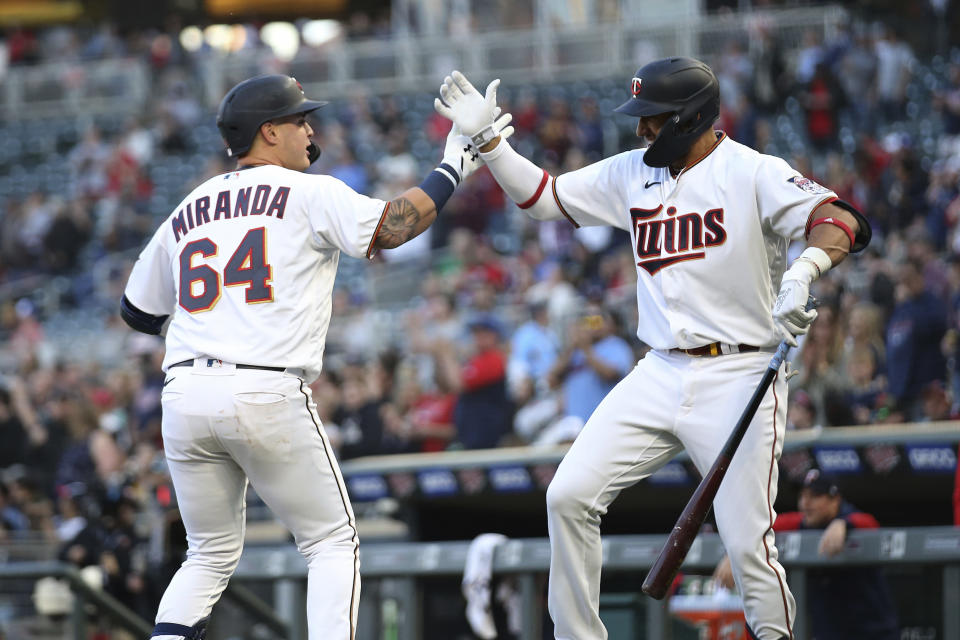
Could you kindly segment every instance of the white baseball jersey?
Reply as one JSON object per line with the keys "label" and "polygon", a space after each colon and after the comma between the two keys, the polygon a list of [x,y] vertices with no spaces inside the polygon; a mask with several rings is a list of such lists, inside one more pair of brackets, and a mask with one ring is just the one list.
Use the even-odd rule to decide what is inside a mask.
{"label": "white baseball jersey", "polygon": [[771,314],[786,264],[788,239],[802,238],[814,209],[837,198],[835,193],[800,175],[781,159],[759,153],[718,133],[718,140],[708,153],[673,178],[668,168],[652,168],[643,162],[644,149],[625,152],[556,178],[553,196],[564,213],[577,226],[609,225],[631,232],[638,274],[639,339],[656,349],[691,348],[715,342],[764,346],[776,345],[780,339]]}
{"label": "white baseball jersey", "polygon": [[303,369],[307,383],[319,375],[331,311],[331,296],[341,250],[354,257],[368,256],[387,203],[358,194],[334,177],[297,172],[271,164],[215,176],[192,191],[158,229],[132,270],[124,295],[138,308],[153,315],[172,315],[166,338],[165,372],[171,364],[201,356],[235,363]]}

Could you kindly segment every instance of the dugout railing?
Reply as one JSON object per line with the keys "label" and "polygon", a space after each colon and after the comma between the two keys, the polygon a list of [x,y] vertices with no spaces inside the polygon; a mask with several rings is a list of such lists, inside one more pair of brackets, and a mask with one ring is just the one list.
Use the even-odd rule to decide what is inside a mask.
{"label": "dugout railing", "polygon": [[[858,565],[924,565],[940,567],[943,611],[938,638],[960,638],[960,527],[935,527],[851,531],[843,553],[830,559],[818,554],[820,531],[791,532],[778,535],[778,543],[800,614],[795,628],[797,639],[807,638],[805,590],[807,571],[815,567],[838,567]],[[424,636],[422,601],[418,581],[426,577],[462,575],[469,542],[365,544],[361,550],[361,569],[366,597],[361,596],[361,618],[364,622],[358,640],[382,639],[382,602],[377,602],[374,595],[396,601],[397,640],[416,640]],[[244,554],[234,580],[273,580],[275,605],[278,615],[289,623],[295,638],[304,637],[303,601],[305,586],[306,564],[293,548],[272,551],[250,550]],[[494,552],[493,573],[515,575],[523,603],[522,640],[541,640],[543,605],[537,580],[549,567],[549,542],[544,539],[520,539],[507,541]],[[642,572],[650,568],[665,539],[663,535],[615,536],[604,538],[604,572]],[[716,533],[698,536],[683,566],[684,572],[710,574],[725,552]],[[667,639],[668,603],[646,599],[645,638]]]}
{"label": "dugout railing", "polygon": [[[943,619],[929,623],[939,630],[935,638],[960,638],[960,527],[929,527],[925,528],[892,528],[851,532],[842,553],[830,559],[818,554],[820,531],[801,531],[779,534],[777,542],[799,610],[795,628],[797,640],[808,638],[805,588],[808,570],[819,567],[920,565],[939,569]],[[421,581],[436,577],[458,578],[463,573],[469,541],[432,543],[372,543],[361,547],[361,571],[364,581],[360,607],[359,640],[418,640],[427,637]],[[247,616],[268,626],[274,637],[297,639],[306,638],[305,602],[307,565],[293,546],[280,548],[250,548],[246,550],[224,597],[238,604]],[[543,611],[542,579],[549,567],[549,542],[545,539],[512,539],[497,547],[493,559],[494,576],[513,575],[522,601],[522,640],[541,640]],[[56,562],[24,562],[0,565],[0,585],[9,580],[53,576],[68,580],[77,598],[72,621],[76,639],[84,637],[86,605],[92,604],[118,626],[142,637],[152,627],[104,593],[91,589],[75,570]],[[616,573],[636,574],[638,595],[641,575],[650,567],[665,540],[664,535],[606,536],[603,549],[605,575]],[[701,534],[694,543],[681,570],[691,574],[709,574],[723,556],[724,550],[717,534]],[[645,616],[641,637],[653,640],[670,640],[668,600],[637,599],[644,604]],[[271,593],[264,598],[247,587],[254,583],[269,584]],[[213,640],[218,637],[214,625]]]}

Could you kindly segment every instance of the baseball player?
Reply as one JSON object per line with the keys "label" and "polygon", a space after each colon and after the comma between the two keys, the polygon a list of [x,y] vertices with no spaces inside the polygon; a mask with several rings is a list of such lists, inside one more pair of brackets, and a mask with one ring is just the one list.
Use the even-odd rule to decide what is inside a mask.
{"label": "baseball player", "polygon": [[[420,184],[388,202],[360,195],[333,177],[303,173],[320,154],[305,116],[327,103],[307,99],[295,78],[271,74],[246,80],[230,90],[220,104],[216,123],[238,168],[198,185],[161,224],[133,267],[121,304],[121,315],[134,330],[157,335],[167,319],[162,431],[166,456],[188,538],[187,558],[170,583],[160,603],[153,638],[202,639],[206,622],[240,558],[245,526],[245,495],[248,480],[277,517],[289,528],[308,563],[307,616],[310,640],[353,640],[356,632],[359,593],[358,540],[354,516],[345,486],[307,385],[319,374],[331,309],[331,296],[340,252],[359,258],[406,243],[428,227],[460,181],[481,164],[471,144],[452,126],[441,164]],[[497,121],[508,135],[509,113]],[[495,86],[488,100],[495,104]]]}
{"label": "baseball player", "polygon": [[[610,225],[630,232],[637,266],[638,338],[653,348],[598,406],[560,465],[546,495],[551,546],[549,605],[557,639],[594,640],[608,636],[598,614],[602,557],[600,519],[621,490],[650,475],[683,449],[702,473],[709,469],[761,378],[781,337],[796,346],[796,335],[806,333],[817,312],[804,310],[811,282],[869,241],[870,228],[863,216],[828,189],[798,174],[783,160],[757,153],[712,128],[720,112],[718,79],[707,65],[691,58],[673,57],[645,64],[630,81],[631,97],[615,111],[639,118],[636,133],[649,144],[645,149],[628,151],[558,177],[551,176],[497,139],[493,108],[458,71],[446,78],[434,107],[469,135],[505,193],[536,220],[567,219],[574,225]],[[787,385],[781,371],[761,404],[714,501],[717,526],[730,557],[752,637],[767,640],[791,638],[795,608],[774,543],[773,524],[779,460],[784,436]],[[787,243],[804,236],[808,246],[787,270]]]}

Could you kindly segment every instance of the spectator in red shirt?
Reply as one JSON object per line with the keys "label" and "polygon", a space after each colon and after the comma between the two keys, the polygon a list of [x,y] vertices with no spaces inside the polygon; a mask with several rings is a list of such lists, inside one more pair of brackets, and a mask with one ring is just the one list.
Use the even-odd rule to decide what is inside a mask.
{"label": "spectator in red shirt", "polygon": [[845,106],[845,96],[842,88],[829,68],[825,63],[818,63],[815,69],[814,75],[801,95],[801,100],[806,110],[807,120],[807,132],[813,146],[821,150],[832,148],[836,145],[837,117],[839,109]]}
{"label": "spectator in red shirt", "polygon": [[404,375],[397,376],[401,379],[393,402],[385,404],[381,412],[383,417],[385,429],[385,438],[391,439],[394,451],[436,452],[445,450],[450,442],[455,436],[454,411],[458,397],[444,388],[443,376],[439,376],[434,390],[426,390],[422,388],[414,371],[409,371]]}
{"label": "spectator in red shirt", "polygon": [[506,391],[506,355],[501,345],[502,329],[499,321],[493,315],[485,314],[475,318],[468,324],[473,340],[472,353],[459,369],[451,349],[445,349],[438,356],[441,362],[447,386],[459,393],[454,413],[454,421],[458,443],[464,448],[471,449],[496,447],[503,436],[509,432],[512,421],[512,407]]}

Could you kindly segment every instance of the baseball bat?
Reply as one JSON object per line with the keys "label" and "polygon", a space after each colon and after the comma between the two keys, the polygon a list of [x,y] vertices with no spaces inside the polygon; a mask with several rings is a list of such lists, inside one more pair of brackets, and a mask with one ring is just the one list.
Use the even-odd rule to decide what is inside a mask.
{"label": "baseball bat", "polygon": [[[768,388],[776,375],[790,348],[789,344],[784,340],[779,345],[754,393],[711,468],[703,478],[675,524],[665,544],[643,582],[642,592],[656,599],[662,599],[671,585],[706,517],[732,459]],[[815,302],[811,296],[806,307],[808,311],[815,307]]]}

